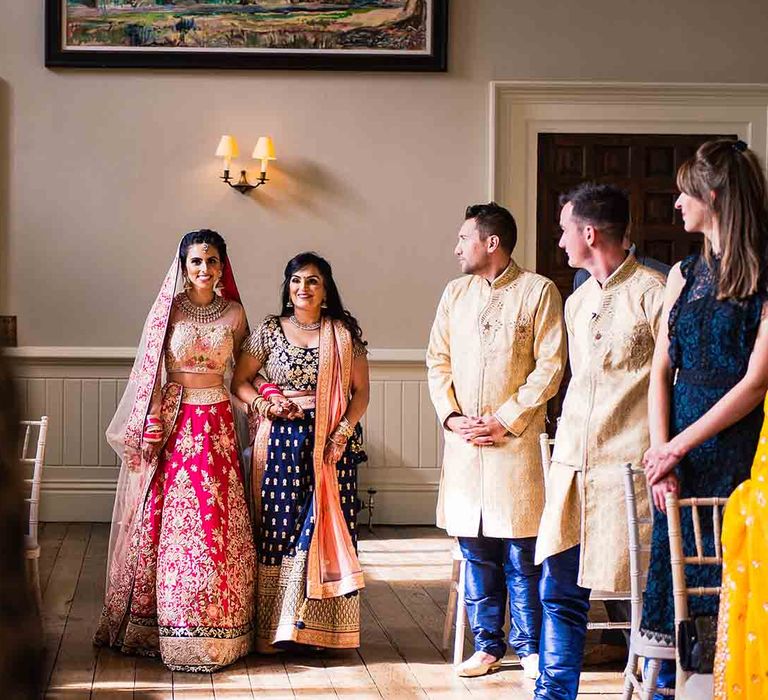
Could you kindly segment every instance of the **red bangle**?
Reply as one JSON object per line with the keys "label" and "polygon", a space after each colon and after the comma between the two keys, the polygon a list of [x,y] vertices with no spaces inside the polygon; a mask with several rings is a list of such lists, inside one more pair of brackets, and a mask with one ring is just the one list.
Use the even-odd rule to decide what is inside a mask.
{"label": "red bangle", "polygon": [[280,389],[276,384],[272,383],[263,383],[259,389],[259,394],[266,397],[269,394],[278,393],[282,393]]}
{"label": "red bangle", "polygon": [[274,396],[283,396],[282,390],[270,388],[261,394],[263,398],[268,399]]}

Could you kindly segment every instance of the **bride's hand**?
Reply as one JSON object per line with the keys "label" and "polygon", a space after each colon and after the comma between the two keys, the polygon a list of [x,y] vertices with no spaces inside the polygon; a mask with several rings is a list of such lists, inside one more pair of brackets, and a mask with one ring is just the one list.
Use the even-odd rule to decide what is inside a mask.
{"label": "bride's hand", "polygon": [[123,453],[123,460],[129,470],[134,471],[138,471],[141,469],[142,461],[142,452],[132,448],[126,447]]}

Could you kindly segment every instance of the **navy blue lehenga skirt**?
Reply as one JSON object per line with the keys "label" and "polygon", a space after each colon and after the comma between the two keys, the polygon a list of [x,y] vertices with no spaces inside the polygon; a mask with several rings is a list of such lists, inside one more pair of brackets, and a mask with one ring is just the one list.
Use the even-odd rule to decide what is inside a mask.
{"label": "navy blue lehenga skirt", "polygon": [[[306,598],[306,574],[308,550],[314,530],[313,496],[314,488],[313,454],[315,410],[306,410],[303,418],[272,421],[268,443],[266,463],[261,483],[261,498],[256,500],[260,510],[255,514],[257,537],[258,570],[257,597],[257,648],[266,651],[272,645],[280,646],[296,643],[335,648],[351,648],[359,646],[359,597],[356,592],[345,596],[320,600]],[[362,434],[359,424],[337,465],[340,505],[353,542],[357,544],[356,521],[359,505],[357,494],[357,465],[367,459],[362,447]]]}

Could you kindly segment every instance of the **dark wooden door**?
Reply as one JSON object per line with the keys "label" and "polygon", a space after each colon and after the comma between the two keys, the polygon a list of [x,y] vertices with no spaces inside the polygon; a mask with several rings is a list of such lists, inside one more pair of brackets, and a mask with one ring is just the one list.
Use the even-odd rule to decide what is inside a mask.
{"label": "dark wooden door", "polygon": [[675,180],[677,169],[703,142],[717,138],[737,138],[733,136],[710,135],[576,134],[540,134],[538,142],[537,263],[537,272],[551,278],[557,285],[564,299],[572,292],[574,270],[568,267],[565,253],[557,246],[560,236],[559,217],[560,213],[559,196],[586,180],[614,184],[629,192],[631,211],[631,241],[637,245],[639,255],[647,255],[672,265],[701,246],[701,235],[685,233],[679,212],[675,210],[674,203],[678,193]]}

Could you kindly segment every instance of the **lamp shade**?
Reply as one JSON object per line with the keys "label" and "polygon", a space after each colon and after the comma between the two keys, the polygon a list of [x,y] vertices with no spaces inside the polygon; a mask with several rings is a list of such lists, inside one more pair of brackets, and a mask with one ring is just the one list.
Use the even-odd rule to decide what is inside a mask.
{"label": "lamp shade", "polygon": [[238,156],[238,146],[235,138],[230,135],[223,135],[219,142],[215,155],[219,157],[223,157],[229,160]]}
{"label": "lamp shade", "polygon": [[263,161],[272,160],[276,160],[274,145],[270,136],[261,136],[258,140],[253,152],[252,157]]}

